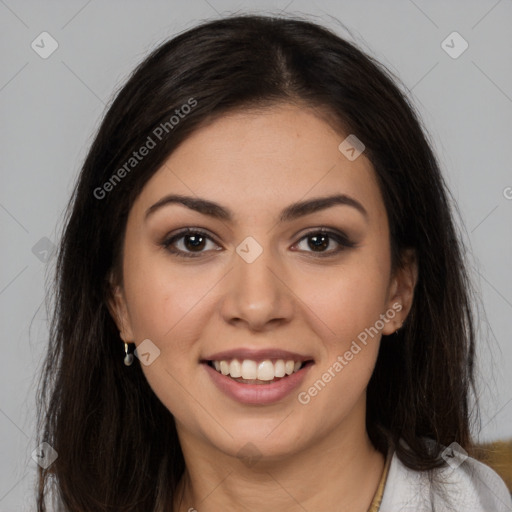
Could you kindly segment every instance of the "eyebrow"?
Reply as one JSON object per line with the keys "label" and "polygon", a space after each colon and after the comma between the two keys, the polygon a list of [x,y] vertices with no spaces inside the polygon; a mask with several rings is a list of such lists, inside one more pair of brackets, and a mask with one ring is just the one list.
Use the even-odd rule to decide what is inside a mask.
{"label": "eyebrow", "polygon": [[[288,206],[281,211],[279,219],[280,222],[288,222],[315,212],[339,205],[351,206],[359,212],[368,220],[368,213],[361,203],[355,199],[345,194],[338,194],[336,195],[315,198],[308,200],[294,203]],[[190,209],[213,218],[225,221],[232,222],[234,218],[233,212],[227,208],[216,203],[202,198],[172,194],[164,197],[150,207],[146,212],[145,217],[146,219],[156,211],[171,204],[180,204]]]}

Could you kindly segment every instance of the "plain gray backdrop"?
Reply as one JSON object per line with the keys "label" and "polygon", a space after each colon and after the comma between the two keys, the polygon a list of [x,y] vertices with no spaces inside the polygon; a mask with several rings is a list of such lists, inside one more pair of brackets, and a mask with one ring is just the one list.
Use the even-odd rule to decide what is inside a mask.
{"label": "plain gray backdrop", "polygon": [[[113,94],[143,57],[160,42],[205,20],[238,12],[301,15],[330,27],[378,59],[402,80],[400,86],[417,106],[460,211],[473,274],[488,317],[481,316],[479,383],[482,407],[481,441],[512,438],[512,271],[510,265],[512,250],[512,0],[431,1],[421,0],[368,1],[346,0],[236,2],[231,0],[144,1],[28,1],[0,0],[1,65],[0,70],[1,155],[0,223],[1,235],[0,297],[1,320],[0,453],[0,511],[34,510],[32,487],[36,465],[31,456],[35,447],[34,404],[35,379],[47,341],[47,316],[44,306],[45,280],[54,262],[50,251],[58,241],[63,211],[93,136]],[[59,47],[49,56],[53,44]]]}

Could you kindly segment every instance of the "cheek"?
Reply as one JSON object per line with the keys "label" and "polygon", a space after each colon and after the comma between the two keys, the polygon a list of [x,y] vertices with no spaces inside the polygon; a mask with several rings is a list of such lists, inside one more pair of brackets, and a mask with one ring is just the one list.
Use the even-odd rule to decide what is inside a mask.
{"label": "cheek", "polygon": [[212,273],[199,272],[191,266],[171,264],[165,254],[157,250],[145,247],[135,248],[126,256],[124,270],[125,281],[124,286],[131,324],[137,341],[147,338],[153,339],[157,342],[165,344],[169,338],[179,340],[175,333],[181,330],[189,317],[196,315],[202,304],[208,301],[208,292],[216,282]]}
{"label": "cheek", "polygon": [[[362,259],[356,265],[340,270],[338,279],[325,279],[324,288],[328,292],[312,297],[308,304],[320,317],[316,324],[325,323],[329,328],[331,334],[323,339],[324,351],[322,359],[309,376],[307,385],[300,390],[299,403],[304,404],[310,415],[325,418],[326,425],[338,422],[360,402],[373,372],[378,354],[382,326],[378,324],[381,314],[385,312],[387,274],[381,266]],[[338,404],[338,408],[333,410],[333,403]]]}
{"label": "cheek", "polygon": [[321,332],[327,333],[326,340],[330,338],[337,349],[341,348],[352,340],[361,332],[374,325],[386,308],[389,273],[386,261],[360,252],[342,265],[335,267],[329,272],[317,273],[313,276],[305,277],[296,281],[297,294],[317,317],[317,323],[326,326]]}
{"label": "cheek", "polygon": [[159,357],[149,366],[140,365],[150,386],[163,404],[178,418],[188,418],[189,423],[202,414],[200,408],[196,409],[197,402],[190,399],[191,393],[194,397],[197,384],[192,378],[196,374],[200,355],[197,340],[201,339],[201,333],[207,329],[208,320],[212,318],[211,309],[211,299],[208,293],[217,281],[210,275],[201,274],[204,279],[194,277],[186,272],[179,275],[156,265],[151,265],[127,285],[130,307],[130,315],[137,344],[147,338],[153,341],[160,351]]}
{"label": "cheek", "polygon": [[145,281],[142,285],[144,290],[132,300],[130,313],[136,342],[149,338],[158,346],[165,361],[166,366],[170,366],[174,372],[186,372],[190,366],[195,365],[199,357],[198,348],[195,343],[201,336],[201,332],[205,330],[208,320],[212,315],[208,314],[209,304],[208,290],[213,286],[211,282],[191,282],[177,279],[167,281],[161,278]]}

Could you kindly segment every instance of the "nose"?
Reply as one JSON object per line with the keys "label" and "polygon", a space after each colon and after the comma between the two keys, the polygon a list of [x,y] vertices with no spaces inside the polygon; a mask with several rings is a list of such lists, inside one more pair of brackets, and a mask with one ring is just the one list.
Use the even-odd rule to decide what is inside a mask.
{"label": "nose", "polygon": [[270,250],[265,249],[255,260],[250,263],[234,252],[234,268],[226,275],[227,282],[226,293],[221,308],[221,314],[225,321],[235,326],[242,325],[252,331],[264,331],[272,329],[278,325],[285,324],[291,321],[294,311],[294,296],[287,278],[287,273],[277,256],[272,254]]}

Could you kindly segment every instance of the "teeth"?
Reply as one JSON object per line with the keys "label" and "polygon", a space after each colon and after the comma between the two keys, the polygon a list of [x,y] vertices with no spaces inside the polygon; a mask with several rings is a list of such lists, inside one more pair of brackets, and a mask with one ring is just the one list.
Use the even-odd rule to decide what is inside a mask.
{"label": "teeth", "polygon": [[230,361],[226,360],[217,361],[213,361],[213,365],[216,370],[224,375],[229,375],[233,378],[242,378],[245,380],[250,380],[271,381],[275,378],[281,378],[296,372],[303,366],[301,361],[286,360],[278,359],[275,363],[270,360],[266,360],[259,362],[247,359],[245,359],[241,362],[236,359]]}
{"label": "teeth", "polygon": [[258,364],[257,377],[258,380],[269,381],[273,379],[275,375],[274,366],[271,360],[266,360]]}
{"label": "teeth", "polygon": [[280,377],[278,378],[284,377],[286,373],[285,370],[285,364],[283,360],[277,360],[274,366],[274,371],[275,377]]}
{"label": "teeth", "polygon": [[242,374],[242,378],[248,380],[252,380],[256,379],[257,375],[257,363],[251,360],[244,360],[242,363],[241,368]]}
{"label": "teeth", "polygon": [[242,370],[241,363],[236,359],[232,361],[231,362],[229,366],[229,372],[230,376],[234,378],[238,378],[242,377]]}
{"label": "teeth", "polygon": [[224,361],[220,361],[220,370],[223,375],[227,375],[228,374],[230,370],[229,366],[227,362],[223,360]]}

